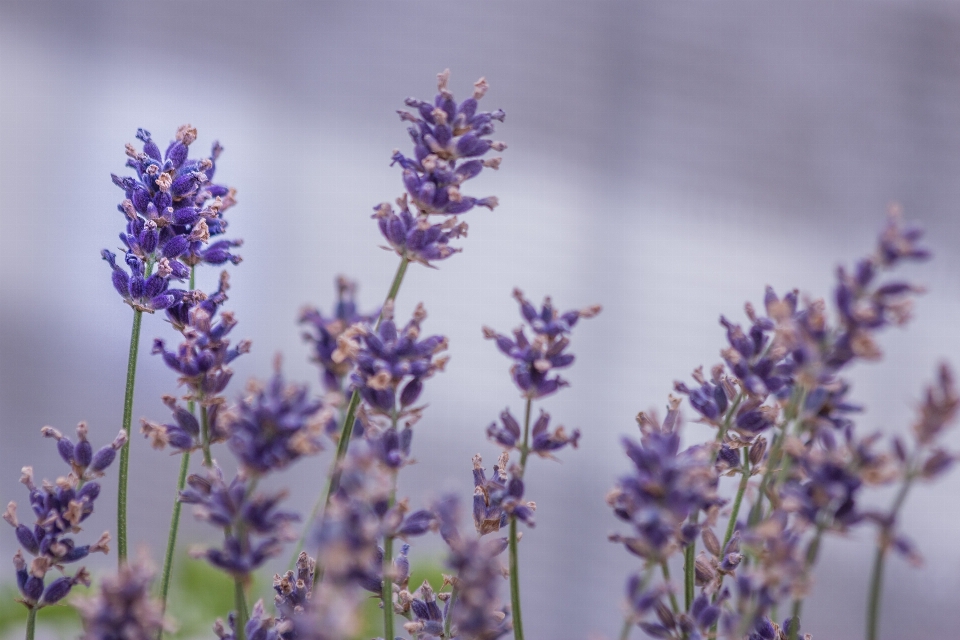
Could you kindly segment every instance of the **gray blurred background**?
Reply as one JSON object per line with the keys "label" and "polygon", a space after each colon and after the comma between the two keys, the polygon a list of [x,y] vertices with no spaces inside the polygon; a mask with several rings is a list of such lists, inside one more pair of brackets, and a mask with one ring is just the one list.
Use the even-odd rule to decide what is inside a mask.
{"label": "gray blurred background", "polygon": [[[883,335],[884,362],[854,369],[854,397],[870,407],[861,429],[904,430],[938,360],[960,365],[960,5],[936,2],[464,3],[4,2],[0,7],[0,501],[25,500],[18,469],[32,463],[41,478],[62,473],[53,444],[38,437],[43,424],[71,432],[77,421],[88,420],[95,444],[113,437],[119,427],[131,314],[112,289],[99,249],[118,246],[120,194],[108,174],[125,172],[123,146],[143,126],[163,145],[184,121],[199,128],[198,154],[218,138],[224,146],[217,179],[239,189],[228,236],[246,239],[228,303],[241,322],[233,335],[253,339],[253,353],[237,362],[234,395],[249,376],[267,376],[274,353],[284,353],[287,376],[320,388],[295,320],[304,303],[331,309],[335,274],[358,278],[363,309],[380,304],[397,260],[384,250],[370,208],[402,191],[397,168],[389,168],[390,151],[409,142],[394,112],[406,96],[433,97],[436,73],[450,67],[454,94],[464,97],[481,74],[491,83],[484,105],[508,113],[496,137],[509,143],[502,168],[471,183],[470,194],[500,196],[501,208],[469,212],[464,252],[432,270],[411,267],[397,303],[402,318],[421,300],[431,312],[424,329],[450,336],[452,359],[447,372],[431,381],[424,397],[431,405],[413,443],[420,462],[401,476],[401,490],[418,502],[452,489],[470,497],[470,456],[480,451],[491,464],[498,451],[482,434],[503,408],[523,409],[507,374],[508,362],[480,333],[482,323],[507,331],[519,322],[510,291],[517,285],[537,301],[549,293],[563,310],[601,302],[605,312],[575,330],[570,388],[543,403],[557,422],[583,430],[581,449],[529,467],[528,495],[538,503],[538,523],[520,545],[525,616],[530,638],[612,637],[620,629],[623,583],[635,560],[605,537],[619,528],[602,498],[626,464],[618,438],[634,433],[637,410],[663,406],[675,380],[718,360],[723,338],[717,315],[741,319],[744,300],[761,301],[765,284],[827,296],[836,266],[869,252],[891,201],[927,228],[936,259],[907,273],[930,287],[910,327]],[[881,633],[887,638],[953,637],[960,622],[960,472],[910,497],[906,528],[928,560],[920,571],[894,559],[889,568]],[[861,636],[873,534],[866,531],[826,543],[803,625],[819,639]],[[135,437],[132,455],[132,536],[160,560],[173,496],[177,461]],[[172,335],[160,316],[145,318],[134,416],[167,420],[159,395],[176,391],[174,375],[148,350],[153,337]],[[325,478],[327,457],[299,463],[284,478],[297,508],[307,510]],[[109,478],[89,535],[114,526]],[[186,516],[184,540],[193,543],[212,532]],[[0,559],[16,550],[11,529],[0,534]],[[440,553],[435,542],[417,542],[418,558]],[[214,285],[212,269],[199,277],[201,288]],[[705,435],[695,425],[685,431],[691,442]]]}

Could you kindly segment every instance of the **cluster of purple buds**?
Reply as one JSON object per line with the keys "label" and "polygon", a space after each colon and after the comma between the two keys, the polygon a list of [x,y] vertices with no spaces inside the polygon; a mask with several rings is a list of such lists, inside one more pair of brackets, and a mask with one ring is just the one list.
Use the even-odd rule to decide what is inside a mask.
{"label": "cluster of purple buds", "polygon": [[667,558],[673,551],[694,541],[699,531],[698,525],[687,522],[688,516],[696,510],[708,510],[724,503],[716,494],[718,478],[709,447],[696,445],[681,452],[678,419],[679,399],[673,398],[663,425],[652,416],[642,413],[638,417],[642,435],[640,443],[624,437],[623,444],[634,468],[632,473],[620,479],[606,498],[617,517],[633,526],[634,530],[629,536],[613,535],[611,541],[623,543],[627,550],[643,558],[659,562]]}
{"label": "cluster of purple buds", "polygon": [[[549,428],[550,415],[541,410],[540,415],[532,427],[530,435],[532,440],[529,445],[529,451],[545,458],[553,458],[552,453],[561,449],[568,445],[577,448],[580,435],[579,429],[575,429],[571,434],[567,434],[564,427],[560,426],[551,432]],[[520,450],[522,437],[520,424],[512,415],[508,409],[504,409],[500,416],[502,427],[493,422],[487,429],[488,437],[507,449],[513,449]]]}
{"label": "cluster of purple buds", "polygon": [[449,245],[451,241],[467,236],[468,226],[466,222],[461,222],[454,216],[439,223],[432,223],[428,216],[416,215],[410,210],[407,195],[397,199],[399,214],[387,201],[375,207],[373,218],[377,220],[382,234],[389,244],[389,248],[407,260],[429,266],[433,262],[447,258],[463,250]]}
{"label": "cluster of purple buds", "polygon": [[366,325],[356,325],[344,332],[339,341],[339,348],[344,357],[348,357],[356,362],[356,368],[351,377],[352,384],[372,412],[395,420],[408,416],[417,417],[419,410],[411,407],[420,396],[425,380],[444,368],[448,358],[436,355],[448,348],[446,337],[435,335],[420,339],[420,326],[427,314],[422,304],[417,306],[410,321],[401,329],[394,323],[392,305],[388,304],[383,311],[382,321],[377,331]]}
{"label": "cluster of purple buds", "polygon": [[[486,138],[494,132],[494,121],[503,121],[503,111],[477,112],[478,103],[489,87],[483,78],[476,83],[473,96],[458,105],[447,88],[449,70],[438,75],[439,93],[432,104],[411,98],[406,99],[406,106],[416,109],[416,113],[399,111],[401,119],[413,124],[408,130],[414,145],[414,156],[410,158],[395,150],[392,162],[400,165],[407,193],[397,200],[399,214],[388,202],[378,205],[373,216],[378,222],[381,232],[393,250],[403,258],[426,265],[449,257],[460,250],[449,245],[451,241],[467,235],[467,225],[454,217],[478,206],[493,210],[499,202],[496,197],[477,198],[463,194],[460,189],[464,182],[479,175],[485,167],[498,169],[502,158],[483,158],[489,150],[500,151],[506,149],[506,144]],[[451,216],[442,222],[430,222],[430,215]]]}
{"label": "cluster of purple buds", "polygon": [[[249,618],[244,627],[244,637],[248,640],[279,640],[283,637],[278,631],[275,618],[265,612],[263,600],[259,599],[250,610]],[[220,640],[236,640],[236,616],[232,611],[228,617],[227,625],[219,618],[213,626],[214,632]]]}
{"label": "cluster of purple buds", "polygon": [[185,292],[169,288],[169,279],[185,280],[189,275],[189,267],[199,263],[220,264],[241,261],[229,251],[241,242],[223,240],[203,248],[212,236],[222,234],[226,226],[222,213],[235,203],[232,189],[211,183],[217,158],[222,149],[215,143],[210,157],[200,160],[188,158],[188,147],[196,138],[196,128],[185,125],[178,129],[176,137],[163,156],[147,131],[139,129],[136,136],[143,142],[143,151],[136,151],[131,145],[127,146],[128,166],[136,170],[137,177],[112,176],[115,184],[124,190],[125,198],[118,208],[127,220],[126,230],[119,236],[125,247],[125,262],[129,272],[117,264],[115,253],[105,249],[100,253],[113,269],[113,284],[120,295],[135,309],[149,312],[167,308],[179,301]]}
{"label": "cluster of purple buds", "polygon": [[77,545],[72,535],[81,531],[81,524],[93,513],[94,503],[100,492],[100,484],[89,479],[101,476],[115,456],[115,451],[126,441],[122,431],[115,442],[94,454],[86,438],[86,427],[82,424],[78,427],[79,441],[76,445],[48,426],[43,432],[48,437],[59,436],[58,449],[65,460],[72,468],[72,472],[53,483],[44,481],[41,487],[35,486],[32,467],[23,467],[21,481],[29,489],[31,507],[36,520],[32,527],[18,520],[16,502],[10,502],[2,516],[15,530],[18,543],[34,558],[28,565],[21,549],[15,554],[14,559],[18,587],[24,604],[31,609],[51,605],[63,599],[77,583],[89,585],[89,575],[84,567],[79,569],[71,576],[63,576],[47,584],[45,580],[48,571],[55,567],[62,571],[63,565],[79,561],[96,552],[108,553],[110,536],[106,531],[95,544]]}
{"label": "cluster of purple buds", "polygon": [[509,461],[508,452],[503,451],[493,469],[492,475],[488,478],[479,455],[473,457],[473,479],[474,483],[473,516],[476,530],[481,536],[490,533],[495,532],[506,526],[511,515],[531,527],[535,526],[534,515],[536,503],[523,501],[524,484],[517,470],[512,470],[508,477],[507,465]]}
{"label": "cluster of purple buds", "polygon": [[260,476],[272,470],[280,470],[303,456],[314,454],[322,450],[321,437],[328,423],[335,418],[334,414],[324,408],[321,401],[311,398],[307,386],[287,385],[280,371],[279,357],[275,366],[275,374],[265,385],[251,380],[247,395],[240,400],[228,421],[228,446],[247,473],[253,476]]}
{"label": "cluster of purple buds", "polygon": [[101,448],[95,452],[87,437],[88,433],[86,423],[80,422],[76,429],[78,441],[75,443],[55,428],[46,426],[41,429],[41,433],[44,437],[53,438],[57,441],[57,450],[63,460],[71,466],[72,473],[78,481],[86,482],[102,476],[105,469],[111,465],[127,439],[125,431],[121,430],[113,442]]}
{"label": "cluster of purple buds", "polygon": [[104,578],[100,584],[98,596],[81,599],[76,603],[83,621],[84,633],[81,640],[113,640],[117,638],[128,640],[155,640],[163,630],[169,630],[164,622],[162,605],[151,597],[150,587],[154,576],[153,569],[144,562],[121,563],[118,573]]}
{"label": "cluster of purple buds", "polygon": [[449,69],[438,75],[438,93],[433,104],[412,98],[406,100],[406,106],[417,109],[417,114],[399,110],[401,120],[413,123],[408,131],[414,144],[414,158],[409,158],[396,151],[392,160],[403,168],[403,181],[409,195],[421,214],[462,214],[479,205],[492,209],[497,205],[497,199],[493,197],[479,199],[464,195],[459,191],[462,182],[477,176],[484,167],[498,168],[501,158],[479,159],[491,150],[504,151],[506,144],[485,139],[494,132],[494,121],[503,121],[505,113],[501,110],[490,112],[477,112],[478,102],[487,91],[488,85],[482,78],[475,83],[474,95],[458,105],[447,88]]}
{"label": "cluster of purple buds", "polygon": [[557,369],[568,367],[574,362],[574,355],[565,352],[569,342],[568,335],[580,318],[592,318],[602,310],[598,304],[582,310],[575,310],[560,314],[553,306],[549,296],[545,299],[539,313],[518,288],[512,294],[520,306],[521,314],[534,335],[532,340],[528,340],[523,326],[516,328],[512,339],[487,327],[483,328],[484,338],[495,340],[498,348],[515,362],[510,371],[524,398],[535,399],[550,395],[568,383],[553,372]]}
{"label": "cluster of purple buds", "polygon": [[338,340],[347,328],[358,323],[370,324],[378,317],[378,313],[363,315],[358,312],[355,299],[356,283],[340,276],[336,280],[338,299],[333,316],[327,317],[315,308],[303,309],[299,322],[308,326],[312,332],[302,334],[314,346],[314,359],[321,368],[321,378],[326,390],[332,392],[342,392],[343,381],[353,368],[353,360],[333,357],[338,348]]}
{"label": "cluster of purple buds", "polygon": [[291,632],[294,628],[296,617],[302,615],[309,604],[312,593],[315,570],[315,560],[309,557],[306,552],[301,552],[298,557],[296,565],[296,571],[288,571],[283,575],[275,574],[273,582],[275,606],[279,617],[278,631],[280,636],[284,640],[291,640],[294,636]]}
{"label": "cluster of purple buds", "polygon": [[[442,613],[444,622],[449,618],[452,637],[482,640],[494,640],[508,633],[513,628],[498,597],[499,587],[504,577],[503,570],[497,557],[507,549],[508,541],[506,537],[463,537],[459,531],[459,505],[455,497],[448,497],[439,501],[434,508],[439,521],[439,532],[451,551],[447,562],[455,574],[449,579],[457,595],[455,602],[448,601]],[[424,622],[423,629],[427,629],[428,623]]]}
{"label": "cluster of purple buds", "polygon": [[710,637],[710,628],[720,619],[721,609],[716,603],[712,603],[708,594],[702,593],[694,599],[688,612],[676,614],[663,602],[661,589],[653,589],[646,592],[631,595],[631,602],[636,605],[633,610],[638,614],[653,611],[656,617],[656,622],[641,621],[637,625],[652,638],[675,640],[704,640]]}
{"label": "cluster of purple buds", "polygon": [[242,474],[237,475],[229,484],[225,482],[221,470],[216,467],[203,476],[192,473],[187,480],[188,487],[179,494],[182,503],[195,505],[194,516],[224,530],[225,536],[223,547],[199,551],[197,555],[204,558],[214,566],[240,579],[245,579],[268,559],[278,554],[284,542],[295,539],[289,528],[289,523],[299,520],[298,514],[279,510],[278,505],[287,494],[283,491],[269,494],[255,493],[250,479]]}

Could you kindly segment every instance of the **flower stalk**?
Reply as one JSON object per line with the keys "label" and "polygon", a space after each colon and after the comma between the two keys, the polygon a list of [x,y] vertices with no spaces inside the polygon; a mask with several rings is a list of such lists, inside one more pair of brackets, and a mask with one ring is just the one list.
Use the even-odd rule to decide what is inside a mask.
{"label": "flower stalk", "polygon": [[121,566],[125,563],[127,556],[127,491],[129,467],[131,424],[137,363],[142,315],[142,310],[134,309],[133,321],[128,357],[122,428],[128,437],[120,452],[118,485],[117,534],[118,562]]}

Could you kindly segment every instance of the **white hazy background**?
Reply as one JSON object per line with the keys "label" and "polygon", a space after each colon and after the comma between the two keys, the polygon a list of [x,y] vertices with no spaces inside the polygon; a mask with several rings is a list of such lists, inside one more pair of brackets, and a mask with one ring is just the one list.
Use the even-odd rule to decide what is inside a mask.
{"label": "white hazy background", "polygon": [[[225,147],[216,178],[238,188],[239,206],[229,212],[229,238],[244,237],[243,263],[232,270],[229,306],[241,321],[233,336],[253,339],[253,353],[237,361],[233,396],[250,376],[268,376],[274,353],[283,353],[287,376],[320,387],[295,320],[304,303],[331,309],[336,273],[359,279],[362,309],[381,303],[396,264],[369,216],[373,206],[402,192],[398,169],[387,166],[392,149],[410,144],[394,112],[408,95],[432,99],[436,73],[450,67],[454,94],[464,97],[481,74],[492,84],[483,106],[508,113],[495,138],[508,142],[502,168],[470,183],[471,194],[500,196],[499,209],[470,211],[465,251],[432,270],[411,267],[397,302],[400,318],[422,300],[431,314],[424,329],[451,337],[451,366],[427,386],[428,411],[413,442],[420,463],[402,473],[400,489],[418,503],[451,489],[470,500],[470,455],[497,458],[483,431],[504,407],[523,410],[501,354],[480,336],[482,323],[507,331],[520,321],[510,291],[517,285],[537,301],[549,293],[562,310],[601,302],[605,312],[574,331],[571,387],[543,403],[556,422],[584,431],[580,451],[563,451],[561,464],[537,459],[529,469],[528,495],[538,503],[537,527],[523,536],[521,560],[525,621],[531,638],[614,637],[620,625],[624,581],[637,562],[605,537],[619,527],[602,498],[627,464],[618,439],[636,433],[636,411],[664,405],[673,381],[718,361],[724,337],[717,315],[743,320],[743,301],[761,302],[765,284],[829,297],[835,266],[869,252],[891,201],[927,228],[936,260],[906,272],[929,287],[909,328],[883,334],[884,362],[854,368],[854,398],[869,406],[860,429],[902,432],[941,358],[960,368],[960,5],[939,2],[455,3],[16,2],[0,1],[0,503],[26,500],[18,469],[31,463],[41,478],[62,474],[62,463],[38,429],[47,423],[70,433],[79,420],[88,420],[95,445],[113,437],[119,428],[131,313],[114,292],[99,249],[117,247],[122,218],[115,208],[122,196],[108,175],[125,172],[123,147],[144,126],[162,146],[185,121],[200,129],[195,155],[219,138]],[[928,559],[919,571],[893,559],[887,573],[882,631],[885,638],[952,637],[960,620],[960,471],[913,493],[906,509],[905,527]],[[873,534],[865,530],[826,544],[816,571],[816,587],[804,610],[804,628],[820,640],[861,636]],[[134,436],[132,456],[132,545],[147,542],[159,563],[173,499],[177,461]],[[176,391],[174,374],[149,352],[153,337],[176,338],[159,315],[144,319],[134,418],[169,419],[158,396]],[[279,480],[293,488],[291,505],[306,512],[324,482],[328,457],[299,463]],[[87,533],[114,528],[114,468]],[[13,532],[0,529],[0,581],[12,581]],[[213,533],[185,515],[183,543],[196,543]],[[441,554],[436,541],[416,541],[419,557]],[[200,275],[201,288],[214,285],[213,269]]]}

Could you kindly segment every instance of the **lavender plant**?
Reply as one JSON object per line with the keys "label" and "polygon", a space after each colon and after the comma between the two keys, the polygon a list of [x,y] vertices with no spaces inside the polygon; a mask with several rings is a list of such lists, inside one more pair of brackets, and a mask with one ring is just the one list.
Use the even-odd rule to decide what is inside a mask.
{"label": "lavender plant", "polygon": [[[144,129],[137,132],[143,150],[126,147],[134,177],[112,178],[124,191],[124,266],[106,249],[115,289],[134,312],[122,428],[115,441],[95,451],[81,422],[75,442],[50,426],[42,429],[71,469],[63,478],[36,486],[30,466],[22,471],[36,523],[22,523],[12,502],[4,514],[22,548],[13,558],[20,599],[28,611],[26,639],[33,640],[38,610],[65,601],[74,585],[91,583],[85,568],[68,572],[64,566],[108,550],[109,532],[90,545],[74,541],[101,491],[97,480],[120,453],[117,530],[119,571],[101,579],[97,596],[72,599],[83,619],[85,638],[160,638],[173,627],[167,602],[182,504],[219,531],[216,540],[190,552],[233,580],[232,608],[211,625],[217,638],[235,640],[344,640],[360,634],[359,613],[366,592],[379,602],[383,638],[494,640],[509,634],[524,639],[519,573],[519,523],[534,527],[536,504],[528,499],[527,463],[531,454],[548,459],[579,443],[582,432],[551,425],[551,415],[532,405],[568,386],[559,371],[572,366],[571,333],[579,321],[599,314],[599,305],[561,313],[548,297],[538,310],[517,288],[514,293],[524,324],[509,334],[481,329],[511,361],[510,375],[523,400],[522,421],[507,407],[485,433],[501,451],[489,472],[479,454],[473,458],[472,535],[463,532],[460,497],[450,494],[418,509],[401,495],[400,471],[413,462],[413,427],[425,417],[424,384],[447,365],[447,337],[422,334],[426,306],[419,304],[405,324],[394,319],[396,300],[410,262],[432,267],[460,251],[468,226],[457,217],[477,207],[494,209],[498,199],[464,194],[462,185],[502,159],[486,155],[506,146],[489,138],[505,114],[477,110],[488,84],[478,80],[471,98],[456,103],[443,72],[432,103],[409,98],[400,119],[410,124],[413,155],[392,154],[402,173],[403,195],[373,208],[380,232],[400,261],[382,307],[366,315],[358,310],[355,282],[337,278],[338,305],[330,316],[309,308],[301,316],[320,374],[322,397],[284,378],[278,355],[271,378],[251,381],[239,396],[231,390],[233,360],[251,350],[249,340],[231,341],[237,317],[226,308],[229,274],[222,272],[215,292],[196,289],[195,267],[241,262],[233,252],[241,241],[221,239],[236,192],[212,182],[220,145],[202,160],[187,158],[197,130],[185,124],[163,154]],[[823,540],[866,526],[877,530],[877,547],[867,601],[867,639],[877,639],[885,560],[892,551],[914,561],[919,553],[902,531],[901,510],[911,488],[945,474],[957,456],[941,443],[960,406],[952,374],[944,364],[922,402],[908,441],[860,431],[845,372],[854,362],[880,359],[877,334],[886,327],[906,324],[917,285],[884,276],[902,263],[927,259],[919,230],[892,216],[873,254],[838,272],[832,321],[824,301],[766,290],[762,313],[747,303],[745,325],[720,317],[727,338],[718,364],[674,385],[662,422],[653,411],[638,414],[640,440],[622,439],[630,467],[606,498],[625,530],[609,536],[641,561],[627,581],[623,640],[638,627],[650,637],[675,639],[794,640],[800,637],[802,608]],[[183,394],[162,396],[172,417],[165,422],[142,418],[141,431],[152,446],[182,456],[158,596],[148,561],[127,562],[126,492],[135,376],[142,314],[160,310],[179,338],[155,338],[152,349],[176,375]],[[336,445],[325,491],[304,524],[289,568],[272,579],[274,614],[254,590],[253,574],[274,562],[296,535],[300,515],[283,507],[286,490],[262,490],[260,481],[322,451],[328,437]],[[449,575],[417,584],[411,580],[411,544],[434,533],[446,544]],[[681,448],[681,407],[684,396],[699,421],[716,432],[709,441]],[[864,489],[897,484],[889,510],[864,508]],[[237,474],[224,474],[214,452],[233,457]],[[674,582],[669,564],[682,558],[683,578]],[[203,467],[190,474],[190,456],[201,450]],[[499,596],[504,576],[509,576],[509,606]],[[732,499],[724,498],[726,477],[736,481]]]}

